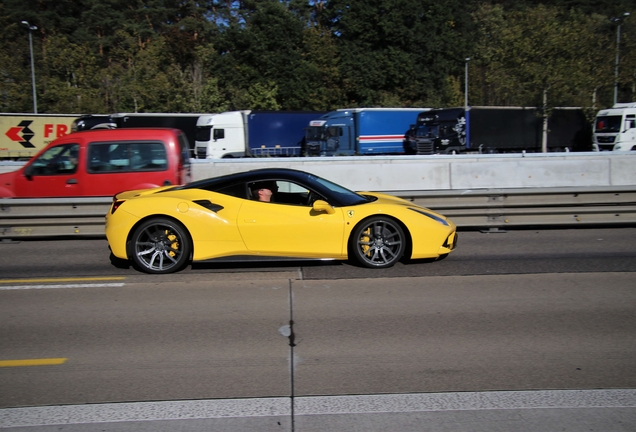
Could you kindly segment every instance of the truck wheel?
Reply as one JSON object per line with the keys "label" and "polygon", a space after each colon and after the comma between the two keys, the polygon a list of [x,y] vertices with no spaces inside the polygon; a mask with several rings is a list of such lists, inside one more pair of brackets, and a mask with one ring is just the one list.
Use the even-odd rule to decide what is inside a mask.
{"label": "truck wheel", "polygon": [[153,274],[163,274],[175,272],[182,269],[189,260],[192,248],[190,240],[186,230],[180,223],[166,218],[153,218],[142,223],[135,231],[132,238],[132,261],[142,271]]}
{"label": "truck wheel", "polygon": [[402,229],[397,222],[390,218],[382,216],[376,216],[363,221],[359,226],[355,228],[349,241],[349,249],[354,258],[362,265],[369,268],[386,268],[392,266],[401,259],[405,249],[406,238]]}

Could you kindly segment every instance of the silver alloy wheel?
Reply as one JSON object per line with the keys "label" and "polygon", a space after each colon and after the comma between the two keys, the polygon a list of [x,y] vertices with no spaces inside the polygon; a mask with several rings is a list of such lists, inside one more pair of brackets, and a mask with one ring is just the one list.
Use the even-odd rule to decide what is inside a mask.
{"label": "silver alloy wheel", "polygon": [[171,220],[162,218],[155,218],[145,222],[136,229],[132,239],[133,245],[132,258],[136,265],[144,272],[158,274],[175,272],[184,267],[190,256],[190,242],[185,230],[180,224]]}
{"label": "silver alloy wheel", "polygon": [[405,248],[405,235],[398,223],[391,219],[386,217],[374,217],[365,221],[354,230],[351,240],[351,248],[355,257],[362,265],[372,268],[385,268],[393,265],[402,258]]}

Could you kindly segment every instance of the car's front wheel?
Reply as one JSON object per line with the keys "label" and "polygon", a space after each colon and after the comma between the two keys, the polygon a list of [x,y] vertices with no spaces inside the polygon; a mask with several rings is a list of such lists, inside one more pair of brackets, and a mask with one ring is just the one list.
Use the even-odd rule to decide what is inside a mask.
{"label": "car's front wheel", "polygon": [[354,230],[350,240],[350,250],[356,260],[365,267],[374,268],[384,268],[392,266],[401,259],[404,253],[406,240],[404,232],[401,227],[397,222],[390,218],[380,216],[368,219],[364,221]]}
{"label": "car's front wheel", "polygon": [[183,268],[188,262],[192,249],[189,237],[184,227],[178,222],[164,218],[153,218],[142,223],[135,231],[131,240],[131,258],[135,265],[141,270],[147,273],[162,274],[175,272]]}

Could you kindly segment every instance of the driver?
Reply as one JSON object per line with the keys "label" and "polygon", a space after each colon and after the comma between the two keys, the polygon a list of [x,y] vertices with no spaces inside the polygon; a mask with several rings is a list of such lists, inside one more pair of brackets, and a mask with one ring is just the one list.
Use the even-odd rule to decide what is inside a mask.
{"label": "driver", "polygon": [[268,202],[272,202],[272,196],[278,191],[278,187],[275,181],[266,181],[262,182],[253,183],[250,188],[251,192],[253,198],[259,201]]}

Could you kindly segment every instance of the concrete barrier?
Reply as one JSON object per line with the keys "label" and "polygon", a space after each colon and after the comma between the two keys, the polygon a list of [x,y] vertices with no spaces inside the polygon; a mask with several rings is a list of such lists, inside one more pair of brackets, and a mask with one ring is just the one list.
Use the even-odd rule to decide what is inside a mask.
{"label": "concrete barrier", "polygon": [[[311,158],[256,158],[209,160],[192,159],[193,180],[260,168],[275,167],[296,169],[310,172],[355,190],[400,191],[470,190],[474,189],[509,188],[598,187],[636,185],[636,152],[594,152],[586,153],[509,154],[499,155],[460,155],[404,156],[319,157]],[[20,167],[20,163],[1,162],[0,172],[14,171]]]}
{"label": "concrete barrier", "polygon": [[333,181],[354,190],[392,191],[459,190],[502,188],[602,187],[636,185],[636,152],[596,152],[588,153],[509,154],[503,155],[464,155],[357,157],[242,159],[204,160],[193,160],[193,176],[195,180],[247,170],[270,167],[291,168],[310,172]]}

